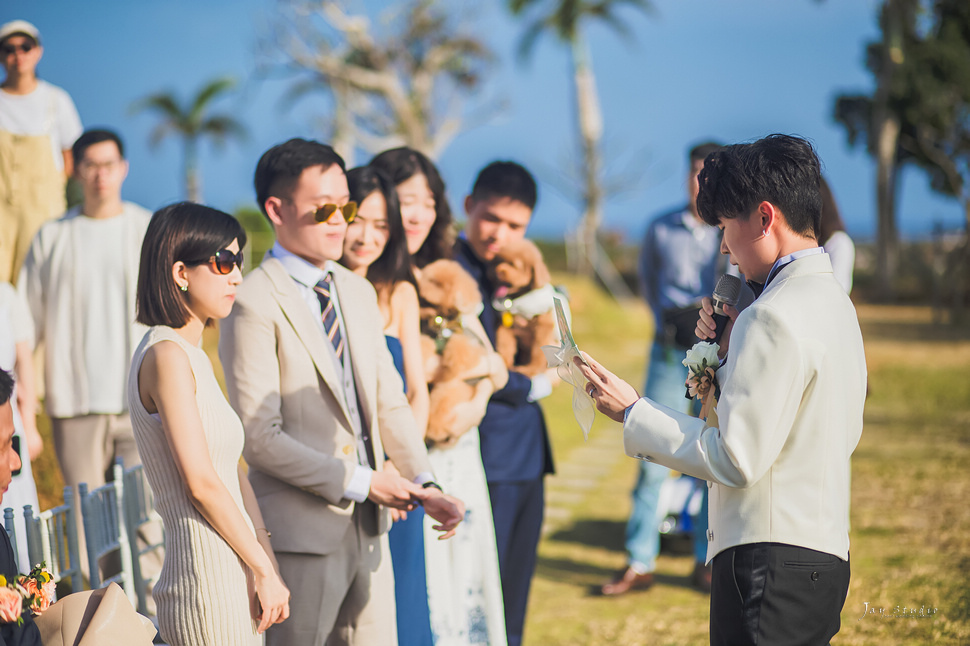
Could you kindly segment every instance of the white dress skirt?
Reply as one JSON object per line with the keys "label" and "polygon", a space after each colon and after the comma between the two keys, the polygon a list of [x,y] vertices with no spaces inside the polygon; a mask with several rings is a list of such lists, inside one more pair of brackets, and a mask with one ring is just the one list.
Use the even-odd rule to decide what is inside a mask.
{"label": "white dress skirt", "polygon": [[[16,386],[11,399],[16,437],[20,437],[20,453],[22,464],[21,472],[13,477],[0,505],[0,509],[12,508],[14,513],[14,524],[16,533],[17,561],[20,573],[27,573],[33,565],[29,563],[23,505],[31,505],[35,515],[40,512],[38,497],[17,400]],[[11,285],[3,282],[0,286],[0,368],[12,372],[16,362],[16,344],[25,340],[33,347],[33,325],[26,306]],[[54,450],[51,446],[44,450]]]}
{"label": "white dress skirt", "polygon": [[429,449],[429,457],[436,479],[446,492],[462,500],[467,508],[465,518],[452,538],[442,541],[438,540],[439,533],[431,528],[438,522],[425,516],[425,543],[428,596],[431,624],[436,646],[462,646],[475,645],[506,646],[507,642],[499,565],[489,496],[480,451],[479,430],[474,428],[464,434],[453,447],[444,449],[435,448]]}

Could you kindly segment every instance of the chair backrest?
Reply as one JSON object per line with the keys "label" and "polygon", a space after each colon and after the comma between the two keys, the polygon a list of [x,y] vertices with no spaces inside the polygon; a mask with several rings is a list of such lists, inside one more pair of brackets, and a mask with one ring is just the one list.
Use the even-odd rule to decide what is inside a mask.
{"label": "chair backrest", "polygon": [[64,491],[64,504],[36,514],[30,505],[24,505],[23,513],[26,529],[28,557],[32,566],[43,562],[51,573],[53,581],[57,582],[70,577],[72,592],[83,591],[83,585],[76,522],[76,512],[73,492],[70,486],[65,486]]}
{"label": "chair backrest", "polygon": [[11,545],[14,562],[19,562],[18,548],[15,527],[14,510],[8,507],[4,509],[4,528],[7,533]]}
{"label": "chair backrest", "polygon": [[137,608],[141,614],[148,615],[149,611],[147,604],[147,582],[142,570],[141,556],[154,552],[160,552],[163,556],[164,542],[164,533],[158,533],[158,542],[148,542],[147,532],[142,532],[142,538],[145,543],[144,548],[139,545],[139,530],[150,522],[161,527],[161,518],[155,510],[153,493],[147,481],[143,465],[136,465],[124,471],[124,495],[127,529],[132,559],[133,578],[138,602]]}
{"label": "chair backrest", "polygon": [[[125,591],[133,606],[137,603],[132,571],[132,556],[125,519],[123,469],[117,462],[113,468],[113,481],[88,492],[87,483],[80,483],[79,488],[83,524],[88,556],[90,586],[94,589],[104,587],[113,582],[118,583]],[[120,557],[121,571],[117,574],[101,580],[100,559],[104,556],[117,551]]]}

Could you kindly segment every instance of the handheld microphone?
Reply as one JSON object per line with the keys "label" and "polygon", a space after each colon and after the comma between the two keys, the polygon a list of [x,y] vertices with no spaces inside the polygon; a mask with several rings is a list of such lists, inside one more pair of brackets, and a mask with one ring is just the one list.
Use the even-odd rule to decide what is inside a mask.
{"label": "handheld microphone", "polygon": [[713,317],[716,323],[714,343],[719,343],[729,318],[723,309],[725,305],[736,306],[740,296],[742,285],[742,281],[736,276],[725,274],[718,281],[712,295],[714,313]]}

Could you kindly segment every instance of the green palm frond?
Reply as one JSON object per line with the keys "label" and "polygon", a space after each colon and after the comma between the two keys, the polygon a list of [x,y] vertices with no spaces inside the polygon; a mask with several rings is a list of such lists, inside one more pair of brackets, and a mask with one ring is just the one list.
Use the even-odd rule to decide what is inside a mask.
{"label": "green palm frond", "polygon": [[226,140],[230,138],[245,139],[247,135],[246,129],[239,121],[228,115],[213,115],[206,119],[199,125],[198,136],[210,136],[215,144],[220,147],[225,144]]}
{"label": "green palm frond", "polygon": [[149,144],[152,149],[156,148],[167,135],[174,130],[171,126],[171,122],[167,121],[161,121],[153,128],[149,136]]}
{"label": "green palm frond", "polygon": [[526,29],[519,41],[517,49],[517,59],[521,62],[528,60],[531,56],[539,37],[546,31],[547,27],[544,20],[536,20],[527,25]]}
{"label": "green palm frond", "polygon": [[151,95],[133,103],[130,108],[130,113],[135,114],[146,111],[152,111],[158,113],[164,117],[174,121],[183,121],[183,114],[181,108],[178,104],[177,100],[172,92],[165,92]]}
{"label": "green palm frond", "polygon": [[538,0],[509,0],[509,8],[513,15],[518,15],[529,10],[530,7],[535,5]]}
{"label": "green palm frond", "polygon": [[585,20],[598,20],[604,22],[616,32],[626,38],[632,35],[628,26],[622,21],[617,12],[622,5],[638,9],[645,13],[652,13],[654,8],[650,0],[548,0],[508,0],[509,9],[515,15],[522,15],[528,13],[532,16],[527,25],[517,49],[517,57],[522,61],[530,56],[539,37],[544,33],[554,34],[561,41],[571,43],[578,37],[580,26]]}
{"label": "green palm frond", "polygon": [[228,77],[212,80],[204,86],[195,97],[188,114],[193,121],[201,121],[202,115],[211,102],[218,96],[233,88],[236,84],[235,79]]}

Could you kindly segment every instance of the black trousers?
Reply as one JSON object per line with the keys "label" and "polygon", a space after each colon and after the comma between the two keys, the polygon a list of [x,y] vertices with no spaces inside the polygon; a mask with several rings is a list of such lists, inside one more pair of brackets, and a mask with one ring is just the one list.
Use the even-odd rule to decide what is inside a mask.
{"label": "black trousers", "polygon": [[516,482],[494,482],[488,484],[493,516],[504,603],[508,646],[517,646],[521,645],[531,581],[536,568],[538,544],[544,512],[544,481],[542,477],[536,479]]}
{"label": "black trousers", "polygon": [[806,646],[827,645],[840,628],[840,614],[846,598],[850,576],[850,563],[826,553],[782,543],[756,543],[731,547],[713,558],[711,609],[711,646]]}

